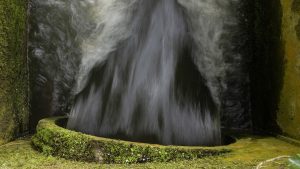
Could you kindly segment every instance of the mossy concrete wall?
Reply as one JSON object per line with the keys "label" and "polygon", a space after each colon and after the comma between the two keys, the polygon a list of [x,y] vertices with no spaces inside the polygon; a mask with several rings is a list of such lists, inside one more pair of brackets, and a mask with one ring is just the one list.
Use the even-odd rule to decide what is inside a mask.
{"label": "mossy concrete wall", "polygon": [[280,93],[280,97],[277,114],[277,122],[283,133],[284,134],[295,138],[300,140],[300,0],[281,0],[282,11],[282,15],[281,38],[283,47],[285,50],[283,55],[284,57],[284,62],[283,77],[282,88]]}
{"label": "mossy concrete wall", "polygon": [[255,37],[255,55],[253,56],[251,68],[251,95],[253,122],[255,130],[269,131],[285,135],[296,139],[300,139],[300,0],[257,0],[255,3]]}
{"label": "mossy concrete wall", "polygon": [[26,26],[27,0],[0,0],[0,144],[10,140],[27,130],[28,122],[28,109],[27,98],[28,84],[26,50]]}

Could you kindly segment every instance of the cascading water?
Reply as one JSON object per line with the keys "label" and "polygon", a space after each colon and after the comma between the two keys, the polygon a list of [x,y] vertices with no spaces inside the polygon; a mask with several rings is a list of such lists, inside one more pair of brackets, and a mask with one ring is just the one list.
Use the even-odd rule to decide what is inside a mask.
{"label": "cascading water", "polygon": [[[238,17],[236,12],[240,4],[239,0],[82,0],[78,1],[68,0],[34,0],[31,5],[30,38],[29,50],[32,62],[32,79],[35,83],[31,87],[33,91],[32,103],[39,106],[34,112],[45,111],[49,114],[64,112],[70,110],[67,128],[99,136],[146,142],[153,142],[162,144],[191,145],[221,145],[221,116],[241,116],[245,111],[245,107],[241,107],[241,102],[249,103],[247,98],[241,101],[242,91],[247,91],[246,87],[239,87],[247,82],[247,73],[240,68],[245,63],[235,38],[241,36]],[[233,90],[228,84],[238,87]],[[41,97],[35,97],[35,93],[39,93]],[[231,115],[225,110],[232,110]]]}

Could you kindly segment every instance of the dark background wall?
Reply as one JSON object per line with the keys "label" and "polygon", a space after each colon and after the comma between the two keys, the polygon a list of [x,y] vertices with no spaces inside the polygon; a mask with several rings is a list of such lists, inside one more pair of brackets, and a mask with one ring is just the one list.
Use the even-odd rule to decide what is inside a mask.
{"label": "dark background wall", "polygon": [[250,69],[251,93],[251,103],[253,124],[254,130],[262,130],[266,131],[270,130],[275,131],[280,131],[276,122],[279,99],[282,86],[283,70],[284,65],[283,54],[284,49],[281,44],[281,24],[282,12],[280,0],[256,0],[255,3],[254,36],[254,54],[251,62]]}

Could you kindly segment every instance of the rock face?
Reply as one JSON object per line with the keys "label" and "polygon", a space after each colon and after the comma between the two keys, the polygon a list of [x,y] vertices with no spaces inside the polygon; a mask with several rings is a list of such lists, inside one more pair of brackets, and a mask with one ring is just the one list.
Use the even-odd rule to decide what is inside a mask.
{"label": "rock face", "polygon": [[0,3],[0,144],[10,140],[27,130],[29,112],[28,114],[27,94],[28,88],[27,84],[28,80],[27,71],[26,46],[25,40],[26,38],[26,16],[27,0],[1,0]]}

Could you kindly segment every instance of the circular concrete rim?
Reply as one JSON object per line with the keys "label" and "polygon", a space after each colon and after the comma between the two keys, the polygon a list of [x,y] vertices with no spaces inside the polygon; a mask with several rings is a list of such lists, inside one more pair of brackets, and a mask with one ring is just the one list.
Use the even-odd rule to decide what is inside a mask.
{"label": "circular concrete rim", "polygon": [[205,157],[221,155],[232,151],[230,145],[213,147],[191,146],[168,146],[155,144],[141,143],[93,136],[74,131],[68,130],[61,126],[67,119],[67,117],[54,117],[41,120],[38,124],[36,133],[32,138],[33,145],[39,150],[45,154],[52,155],[74,160],[85,161],[91,161],[101,163],[132,163],[155,162],[163,162],[194,159]]}

